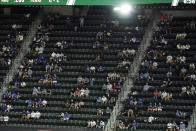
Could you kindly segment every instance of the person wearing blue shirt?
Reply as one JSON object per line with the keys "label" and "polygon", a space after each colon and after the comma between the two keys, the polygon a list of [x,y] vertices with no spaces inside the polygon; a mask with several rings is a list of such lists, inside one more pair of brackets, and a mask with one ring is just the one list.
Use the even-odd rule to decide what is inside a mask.
{"label": "person wearing blue shirt", "polygon": [[137,126],[138,125],[136,121],[134,120],[131,125],[132,125],[131,130],[136,130]]}
{"label": "person wearing blue shirt", "polygon": [[129,98],[127,98],[126,101],[126,102],[129,106],[131,99]]}
{"label": "person wearing blue shirt", "polygon": [[140,75],[140,78],[144,78],[145,76],[144,72],[143,74],[142,72]]}
{"label": "person wearing blue shirt", "polygon": [[179,118],[183,115],[182,114],[178,109],[176,112],[176,117]]}
{"label": "person wearing blue shirt", "polygon": [[4,104],[2,105],[2,109],[5,113],[7,111],[7,107],[6,104]]}
{"label": "person wearing blue shirt", "polygon": [[102,97],[98,97],[97,99],[97,103],[98,101],[99,103],[102,102]]}
{"label": "person wearing blue shirt", "polygon": [[99,66],[98,70],[99,72],[103,72],[103,66]]}
{"label": "person wearing blue shirt", "polygon": [[138,103],[141,104],[143,103],[143,99],[142,98],[138,98]]}
{"label": "person wearing blue shirt", "polygon": [[35,86],[33,89],[33,95],[37,95],[38,91],[38,90]]}
{"label": "person wearing blue shirt", "polygon": [[185,131],[186,130],[186,126],[182,121],[180,124],[180,131]]}
{"label": "person wearing blue shirt", "polygon": [[41,107],[42,105],[42,100],[40,98],[38,101],[38,106]]}
{"label": "person wearing blue shirt", "polygon": [[152,111],[153,110],[153,106],[151,102],[148,107],[148,111]]}
{"label": "person wearing blue shirt", "polygon": [[149,76],[149,73],[147,72],[148,73],[144,73],[144,78],[146,78],[146,80]]}
{"label": "person wearing blue shirt", "polygon": [[31,99],[24,102],[29,105],[27,106],[30,107],[32,106],[32,100]]}
{"label": "person wearing blue shirt", "polygon": [[57,84],[57,82],[58,78],[57,78],[56,74],[54,74],[53,79],[53,84]]}
{"label": "person wearing blue shirt", "polygon": [[117,90],[120,91],[122,87],[122,85],[119,81],[116,86],[117,86]]}
{"label": "person wearing blue shirt", "polygon": [[12,99],[15,99],[16,97],[16,93],[14,91],[11,95]]}
{"label": "person wearing blue shirt", "polygon": [[69,120],[70,115],[67,111],[65,114],[64,112],[64,120]]}

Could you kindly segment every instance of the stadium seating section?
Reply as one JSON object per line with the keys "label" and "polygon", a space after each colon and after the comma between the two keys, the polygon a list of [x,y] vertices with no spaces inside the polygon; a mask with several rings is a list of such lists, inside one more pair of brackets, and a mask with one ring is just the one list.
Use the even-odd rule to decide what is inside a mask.
{"label": "stadium seating section", "polygon": [[[120,127],[128,126],[134,120],[138,121],[138,125],[137,129],[146,130],[166,130],[169,122],[175,121],[179,128],[180,123],[183,122],[187,125],[195,105],[195,100],[196,98],[194,90],[195,83],[194,76],[194,67],[190,67],[190,64],[195,64],[195,30],[193,26],[191,29],[190,25],[191,21],[195,20],[195,18],[187,17],[174,17],[172,21],[165,21],[167,22],[160,21],[158,24],[159,29],[155,29],[154,33],[154,37],[151,45],[147,51],[139,72],[138,77],[135,81],[132,91],[129,95],[130,99],[127,99],[125,103],[124,108],[121,113],[118,117]],[[155,119],[152,124],[147,122],[150,116],[154,117]],[[181,117],[177,117],[176,114],[177,110],[183,114]],[[158,93],[158,99],[154,98],[154,93],[157,89]],[[165,92],[171,96],[168,97],[163,97],[165,96],[161,93]],[[130,115],[128,118],[128,110],[130,114],[132,109],[135,115]],[[186,34],[185,38],[177,36],[184,33]],[[158,106],[159,102],[161,103],[160,110],[157,112]],[[143,103],[138,102],[134,104],[135,101],[142,101],[139,99],[143,99]],[[142,75],[149,72],[149,77]],[[148,87],[150,89],[145,90],[144,87]],[[171,58],[172,55],[172,61],[167,60]],[[182,69],[185,69],[185,73],[183,73]],[[118,130],[124,130],[119,128],[118,128]],[[154,106],[156,102],[157,106]]]}
{"label": "stadium seating section", "polygon": [[[136,52],[144,33],[144,27],[148,25],[146,20],[138,20],[136,16],[130,21],[129,19],[121,20],[119,19],[119,26],[111,23],[112,20],[118,20],[117,16],[110,16],[108,8],[100,9],[94,8],[90,8],[87,16],[84,17],[84,27],[79,26],[80,20],[79,22],[80,17],[70,17],[58,15],[55,15],[55,20],[49,20],[49,17],[42,22],[42,27],[45,26],[45,28],[50,27],[50,30],[44,31],[40,31],[37,33],[37,37],[45,38],[44,34],[49,37],[49,40],[44,41],[45,43],[43,53],[34,54],[30,53],[24,58],[28,60],[33,58],[34,64],[26,65],[24,73],[29,69],[33,70],[32,77],[28,76],[24,78],[20,77],[17,73],[10,85],[17,82],[20,83],[25,82],[27,87],[9,88],[8,92],[17,92],[22,96],[17,100],[3,98],[5,103],[12,105],[13,110],[9,112],[2,112],[2,115],[8,115],[10,119],[7,125],[10,126],[37,127],[56,127],[60,128],[67,127],[87,127],[87,120],[102,120],[106,124],[110,115],[106,113],[106,107],[113,109],[115,102],[111,102],[111,97],[113,100],[117,99],[119,91],[112,91],[108,93],[102,87],[105,82],[106,85],[109,80],[112,84],[115,82],[123,84],[124,79],[114,80],[107,79],[109,73],[116,73],[121,75],[121,78],[127,74],[129,68],[117,68],[118,64],[124,60],[122,56],[118,55],[125,48],[134,49]],[[104,30],[107,32],[112,31],[110,36],[106,36],[98,41],[103,45],[105,41],[108,45],[108,49],[105,50],[101,47],[92,47],[96,41],[96,36],[98,32]],[[42,114],[39,120],[29,119],[28,120],[22,119],[22,112],[28,110],[29,112],[34,111],[38,111]],[[28,107],[25,101],[30,99],[33,100],[38,99],[47,100],[47,104],[46,107]],[[71,91],[78,88],[89,88],[89,96],[84,97],[70,96]],[[56,72],[46,72],[46,65],[51,63],[56,64],[63,69]],[[78,76],[90,78],[91,83],[83,86],[77,83]],[[84,102],[84,106],[77,109],[68,107],[64,104],[75,102],[80,102]],[[53,78],[53,83],[43,83],[42,78],[46,79],[46,74],[54,78],[55,73],[57,77],[57,83],[55,83]],[[103,65],[103,71],[94,71],[96,73],[85,71],[87,66],[93,66],[97,68]],[[39,87],[43,90],[47,91],[48,95],[39,94],[35,95],[32,94],[34,87],[38,88]],[[60,60],[61,59],[55,60],[51,57],[52,52],[58,53],[62,53],[66,56]],[[105,95],[110,102],[104,104],[97,103],[97,98]],[[70,119],[66,121],[61,120],[60,115],[66,112],[70,113]],[[130,44],[124,42],[124,38],[125,34],[128,38],[136,37],[136,42],[130,42]],[[55,44],[62,41],[69,43],[68,45],[61,48]],[[35,40],[31,46],[31,49],[35,51],[35,43],[41,43]],[[104,115],[97,115],[97,109],[102,109]],[[126,58],[126,60],[132,61],[134,56]],[[133,28],[131,29],[125,30],[126,25]],[[108,27],[100,27],[101,24],[106,24]],[[141,28],[138,32],[134,27]],[[76,25],[77,31],[73,31]],[[100,60],[96,57],[100,54]],[[106,22],[110,21],[110,23]]]}

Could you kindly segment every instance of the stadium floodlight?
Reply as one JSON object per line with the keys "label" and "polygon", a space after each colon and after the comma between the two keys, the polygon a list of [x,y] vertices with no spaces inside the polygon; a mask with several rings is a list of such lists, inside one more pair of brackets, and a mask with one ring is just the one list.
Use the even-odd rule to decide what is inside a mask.
{"label": "stadium floodlight", "polygon": [[114,11],[118,11],[122,14],[125,15],[131,12],[132,10],[132,6],[128,4],[124,4],[124,5],[119,6],[121,7],[117,6],[113,8]]}
{"label": "stadium floodlight", "polygon": [[121,8],[121,12],[122,14],[126,14],[131,13],[129,12],[133,9],[132,8],[131,6],[126,4],[127,5],[122,5]]}

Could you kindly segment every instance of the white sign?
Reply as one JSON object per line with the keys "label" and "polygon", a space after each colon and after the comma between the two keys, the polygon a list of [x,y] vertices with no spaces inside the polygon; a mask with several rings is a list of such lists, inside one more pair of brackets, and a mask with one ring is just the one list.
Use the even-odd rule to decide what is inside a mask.
{"label": "white sign", "polygon": [[1,2],[9,2],[9,0],[1,0]]}

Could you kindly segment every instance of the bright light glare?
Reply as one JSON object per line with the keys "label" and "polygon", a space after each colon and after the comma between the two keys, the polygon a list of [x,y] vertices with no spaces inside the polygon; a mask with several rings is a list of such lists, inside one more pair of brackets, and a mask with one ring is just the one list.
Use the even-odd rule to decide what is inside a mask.
{"label": "bright light glare", "polygon": [[127,5],[123,5],[119,7],[114,7],[113,10],[116,11],[120,11],[120,13],[125,14],[127,14],[131,12],[132,11],[132,7],[130,5],[126,4]]}
{"label": "bright light glare", "polygon": [[119,7],[114,7],[114,11],[118,11],[122,8]]}

